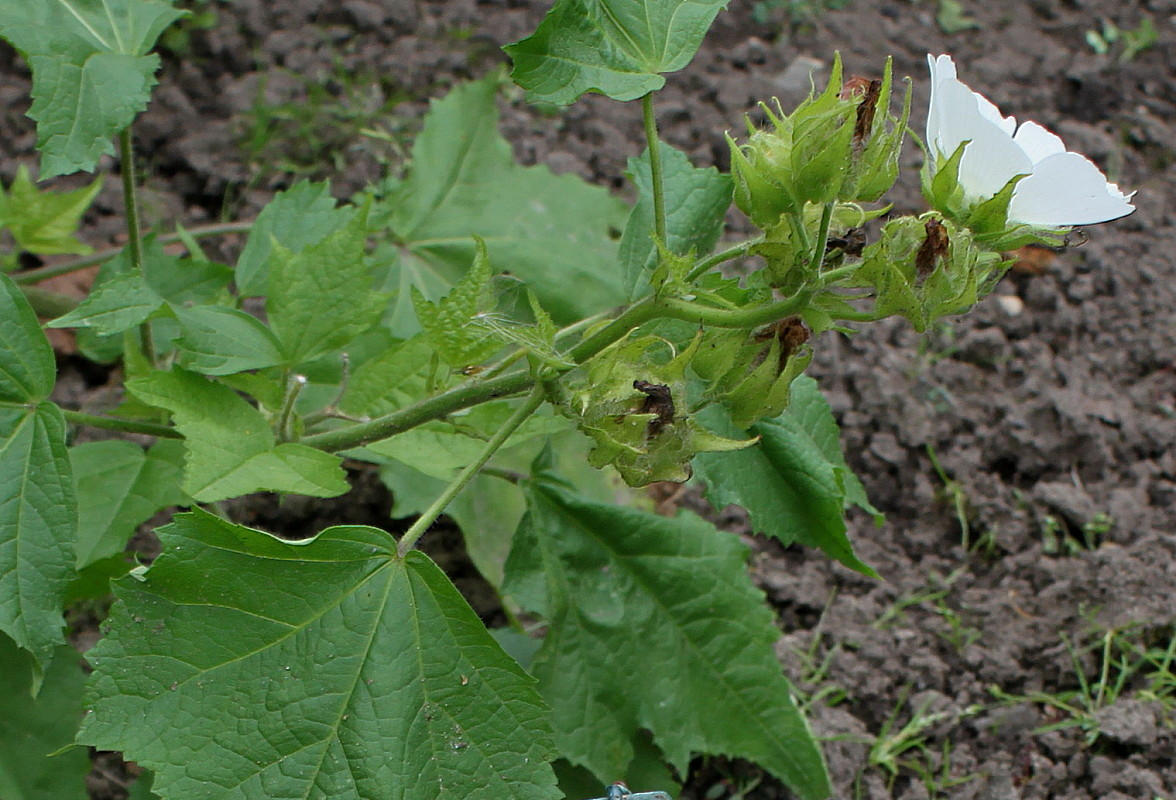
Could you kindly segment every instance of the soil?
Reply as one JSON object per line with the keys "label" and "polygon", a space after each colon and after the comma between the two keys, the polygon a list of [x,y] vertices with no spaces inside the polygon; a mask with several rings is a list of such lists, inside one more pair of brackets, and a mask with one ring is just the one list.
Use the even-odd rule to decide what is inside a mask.
{"label": "soil", "polygon": [[[723,131],[741,129],[743,113],[773,94],[793,105],[840,49],[849,73],[878,74],[887,54],[916,87],[915,130],[927,97],[926,53],[952,52],[965,80],[1009,113],[1043,122],[1138,195],[1132,217],[1086,230],[1086,240],[1031,271],[1011,273],[975,311],[918,336],[901,320],[874,325],[851,339],[830,333],[817,340],[813,369],[841,422],[847,456],[887,521],[878,529],[863,514],[851,518],[854,546],[884,579],[865,579],[815,553],[755,539],[754,575],[782,616],[781,659],[812,703],[812,723],[823,738],[838,798],[1140,800],[1176,797],[1176,738],[1171,709],[1153,700],[1140,673],[1098,697],[1084,728],[1049,703],[1000,698],[1063,693],[1099,679],[1106,632],[1163,651],[1176,635],[1176,258],[1176,4],[1171,0],[1039,0],[962,4],[978,27],[949,35],[941,29],[931,0],[871,0],[756,3],[734,0],[688,69],[672,76],[657,102],[663,137],[702,165],[729,166]],[[429,98],[507,62],[498,47],[532,32],[548,4],[511,0],[269,0],[196,4],[205,13],[167,41],[160,86],[136,129],[151,219],[175,218],[190,226],[223,218],[248,219],[297,176],[330,177],[341,199],[398,165]],[[503,99],[503,129],[521,159],[619,189],[626,159],[644,148],[638,107],[590,96],[556,117],[529,108],[517,93]],[[18,56],[0,50],[0,177],[34,161],[28,73]],[[700,759],[684,795],[786,798],[789,792],[747,765]],[[368,486],[357,505],[284,505],[281,524],[320,527],[330,522],[387,521],[389,497]],[[1087,31],[1134,30],[1146,16],[1154,22],[1160,41],[1128,60],[1094,52]],[[81,236],[98,247],[118,243],[121,207],[118,183],[110,177]],[[74,360],[62,382],[81,401],[100,401],[107,374]],[[91,784],[94,798],[124,797],[105,757]],[[923,210],[912,169],[893,196],[898,212]],[[897,777],[886,770],[883,743],[912,742],[920,744],[900,754]],[[746,530],[742,515],[731,509],[714,517],[731,530]],[[372,86],[354,92],[348,75],[371,76]],[[240,243],[229,236],[216,244],[229,259]],[[389,142],[359,134],[379,122]],[[787,10],[818,12],[794,24]],[[908,166],[919,162],[917,147],[907,146]],[[298,119],[298,107],[314,109],[312,120]],[[915,737],[896,735],[914,720]],[[733,215],[733,236],[747,224]]]}

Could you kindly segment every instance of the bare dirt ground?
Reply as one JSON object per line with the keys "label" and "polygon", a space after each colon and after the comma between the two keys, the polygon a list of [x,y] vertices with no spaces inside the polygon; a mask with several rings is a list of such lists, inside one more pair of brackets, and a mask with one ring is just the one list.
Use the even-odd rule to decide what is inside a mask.
{"label": "bare dirt ground", "polygon": [[[933,0],[853,0],[842,10],[822,10],[820,1],[767,4],[733,0],[690,68],[671,77],[658,105],[663,137],[702,165],[728,166],[723,131],[741,129],[743,113],[773,95],[794,104],[840,49],[850,73],[878,74],[887,54],[915,84],[915,131],[927,99],[926,53],[953,53],[964,80],[1010,113],[1044,123],[1138,194],[1133,217],[1087,230],[1087,241],[1047,262],[1040,274],[1013,273],[973,313],[918,336],[903,322],[877,324],[853,338],[825,334],[813,369],[843,426],[846,454],[888,522],[877,530],[865,516],[853,518],[853,542],[885,580],[869,581],[813,553],[757,540],[755,574],[782,617],[781,658],[810,705],[840,798],[1139,800],[1176,797],[1176,735],[1172,698],[1147,666],[1116,682],[1139,648],[1169,652],[1176,630],[1176,175],[1176,4],[1170,0],[1040,0],[961,4],[976,27],[945,34]],[[506,63],[498,47],[532,32],[548,5],[523,1],[239,0],[193,5],[199,14],[167,42],[160,88],[135,131],[146,177],[148,216],[194,225],[223,218],[248,219],[297,176],[330,177],[341,199],[398,165],[430,97]],[[644,147],[637,107],[592,97],[555,116],[525,106],[520,93],[503,99],[504,131],[520,159],[620,189],[625,160]],[[15,54],[0,50],[0,177],[7,181],[34,156],[26,70]],[[747,765],[699,760],[684,792],[691,797],[789,797]],[[118,185],[111,177],[81,237],[97,247],[117,243],[121,209]],[[1159,31],[1159,43],[1124,61],[1121,41],[1099,55],[1088,41],[1088,31],[1133,30],[1147,16]],[[363,522],[349,505],[305,510],[311,525]],[[913,169],[894,196],[899,211],[922,210]],[[106,373],[76,364],[78,392],[99,392]],[[387,514],[387,496],[367,487],[373,519]],[[116,784],[95,780],[94,798],[124,797]],[[820,11],[794,25],[788,8]],[[729,511],[720,522],[738,531],[743,519]]]}

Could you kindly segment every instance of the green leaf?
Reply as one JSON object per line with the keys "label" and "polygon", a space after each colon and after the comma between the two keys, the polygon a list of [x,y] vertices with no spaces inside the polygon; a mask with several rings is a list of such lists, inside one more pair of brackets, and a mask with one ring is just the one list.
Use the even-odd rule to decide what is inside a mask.
{"label": "green leaf", "polygon": [[79,528],[76,548],[78,569],[115,554],[121,553],[137,526],[163,508],[183,503],[186,498],[180,488],[183,465],[183,444],[175,440],[159,440],[146,452],[137,444],[122,439],[79,444],[69,450],[77,495]]}
{"label": "green leaf", "polygon": [[33,104],[28,113],[38,124],[38,149],[42,151],[41,180],[79,170],[92,170],[100,156],[113,152],[112,138],[126,128],[147,103],[160,61],[156,55],[147,55],[161,31],[184,13],[156,0],[42,0],[38,2],[9,2],[0,3],[0,35],[23,53],[33,72]]}
{"label": "green leaf", "polygon": [[0,406],[0,629],[31,652],[42,666],[49,661],[55,646],[64,642],[61,608],[66,589],[74,574],[74,541],[77,523],[77,509],[61,411],[53,403],[43,402],[27,407]]}
{"label": "green leaf", "polygon": [[420,551],[399,560],[387,532],[365,527],[332,527],[310,542],[288,543],[200,512],[182,515],[159,533],[164,551],[142,580],[120,580],[108,635],[87,655],[94,667],[87,700],[91,709],[78,740],[104,749],[117,749],[155,772],[154,790],[164,798],[246,800],[279,797],[381,800],[385,799],[552,800],[559,797],[549,763],[554,757],[545,709],[531,679],[501,649],[444,574]]}
{"label": "green leaf", "polygon": [[[761,437],[758,445],[736,452],[700,455],[694,460],[695,476],[707,485],[706,496],[717,510],[736,503],[747,510],[755,532],[773,536],[785,544],[798,543],[819,549],[847,566],[872,577],[877,574],[856,557],[846,534],[844,510],[851,502],[878,516],[878,512],[869,505],[859,481],[848,467],[840,450],[839,429],[815,381],[802,375],[793,381],[789,406],[779,417],[754,423],[746,432]],[[701,412],[703,423],[722,434],[740,433],[717,404]]]}
{"label": "green leaf", "polygon": [[[84,749],[70,746],[82,716],[82,693],[84,678],[77,653],[70,645],[57,648],[40,684],[40,690],[34,699],[35,671],[31,659],[6,636],[0,635],[0,683],[5,688],[0,694],[0,796],[6,800],[86,800],[89,796],[86,790],[85,778],[90,769],[90,761]],[[69,747],[56,755],[49,754]]]}
{"label": "green leaf", "polygon": [[[732,200],[732,184],[730,176],[720,173],[714,168],[695,168],[685,154],[664,143],[660,143],[666,204],[667,249],[672,253],[685,254],[692,251],[699,255],[711,252],[721,233],[726,211]],[[652,177],[648,149],[637,159],[629,159],[627,174],[638,188],[639,198],[631,213],[620,244],[620,257],[624,267],[626,284],[631,294],[636,294],[642,278],[657,265],[658,253],[653,237],[655,232]]]}
{"label": "green leaf", "polygon": [[200,502],[210,502],[258,491],[290,492],[320,497],[333,497],[349,489],[338,457],[306,446],[292,443],[278,444],[263,415],[230,388],[179,368],[168,372],[156,372],[145,378],[127,381],[127,389],[141,401],[172,411],[176,428],[184,435],[187,452],[183,490]]}
{"label": "green leaf", "polygon": [[661,74],[685,68],[694,55],[717,13],[726,6],[728,0],[559,0],[532,36],[504,48],[514,61],[513,80],[528,91],[528,100],[568,105],[587,92],[599,92],[617,100],[633,100],[665,85]]}
{"label": "green leaf", "polygon": [[500,342],[486,338],[485,331],[473,326],[474,319],[486,304],[492,273],[484,241],[477,238],[475,259],[470,269],[438,303],[429,302],[414,285],[412,289],[414,309],[426,336],[439,354],[450,366],[460,367],[481,362],[501,348]]}
{"label": "green leaf", "polygon": [[290,189],[277,194],[258,215],[250,229],[249,237],[237,263],[235,275],[238,290],[242,296],[264,295],[269,285],[269,261],[275,241],[291,252],[297,254],[307,247],[318,243],[350,222],[354,216],[356,209],[349,207],[338,207],[330,192],[330,182],[313,183],[302,181]]}
{"label": "green leaf", "polygon": [[75,236],[81,217],[101,188],[102,180],[97,179],[87,186],[68,192],[39,191],[29,177],[27,167],[21,165],[12,184],[6,193],[0,186],[0,227],[6,227],[21,250],[41,255],[66,254],[88,254],[94,249],[80,241]]}
{"label": "green leaf", "polygon": [[48,323],[47,327],[57,328],[68,327],[78,327],[93,328],[98,335],[112,335],[131,329],[143,322],[164,304],[164,299],[148,285],[140,272],[125,272],[114,275],[96,286],[85,300],[72,311]]}
{"label": "green leaf", "polygon": [[282,364],[284,359],[279,342],[268,328],[253,316],[243,311],[223,306],[197,306],[174,309],[182,334],[177,343],[180,349],[179,363],[186,369],[206,375],[225,375]]}
{"label": "green leaf", "polygon": [[379,322],[386,304],[386,296],[374,291],[371,266],[365,256],[366,212],[354,216],[351,221],[319,242],[295,254],[279,244],[275,246],[269,262],[269,290],[266,300],[266,310],[271,328],[282,345],[287,364],[294,365],[343,346]]}
{"label": "green leaf", "polygon": [[23,402],[47,397],[55,384],[56,368],[53,352],[37,321],[36,316],[24,294],[7,276],[0,274],[0,401]]}
{"label": "green leaf", "polygon": [[669,762],[683,772],[693,753],[722,754],[753,760],[786,782],[806,800],[827,797],[829,785],[818,746],[796,706],[772,648],[780,634],[760,592],[751,584],[746,570],[747,548],[735,537],[686,512],[673,519],[589,501],[547,483],[526,484],[528,512],[516,535],[506,570],[506,592],[547,619],[548,634],[531,668],[552,708],[557,744],[565,758],[589,768],[602,780],[612,780],[633,760],[633,738],[639,729],[648,729]]}
{"label": "green leaf", "polygon": [[[153,234],[143,238],[143,274],[148,285],[167,301],[177,306],[212,303],[223,296],[223,291],[233,277],[233,271],[225,265],[199,257],[182,257],[166,253],[157,237]],[[125,249],[110,267],[111,271],[127,272],[132,269],[129,250]]]}
{"label": "green leaf", "polygon": [[[474,236],[483,237],[492,264],[509,266],[510,273],[530,286],[558,324],[566,324],[625,302],[614,237],[624,223],[624,204],[573,175],[553,176],[545,166],[521,167],[514,162],[510,144],[497,133],[496,84],[492,79],[458,85],[445,99],[434,102],[413,148],[411,169],[406,179],[376,209],[401,245],[401,259],[393,266],[387,285],[407,291],[406,283],[418,286],[427,299],[437,300],[439,286],[452,285],[471,267],[476,251]],[[405,338],[417,330],[413,321],[397,317],[392,330]]]}

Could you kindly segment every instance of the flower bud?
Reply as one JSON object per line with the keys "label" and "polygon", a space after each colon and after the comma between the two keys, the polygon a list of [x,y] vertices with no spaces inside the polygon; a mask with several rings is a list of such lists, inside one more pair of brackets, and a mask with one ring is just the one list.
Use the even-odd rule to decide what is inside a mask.
{"label": "flower bud", "polygon": [[741,331],[721,331],[707,334],[692,361],[692,369],[709,382],[708,397],[721,402],[727,407],[735,424],[745,429],[760,419],[778,416],[789,404],[791,383],[809,364],[813,355],[806,345],[810,333],[799,317],[789,317],[752,333]]}
{"label": "flower bud", "polygon": [[879,240],[867,246],[863,252],[861,268],[855,273],[855,284],[873,288],[876,312],[883,315],[900,315],[908,318],[917,331],[923,331],[933,321],[947,315],[962,313],[987,294],[1009,265],[997,255],[977,246],[970,231],[934,214],[918,217],[903,217],[890,220],[883,227]]}
{"label": "flower bud", "polygon": [[775,111],[761,103],[771,128],[756,131],[748,121],[751,134],[746,144],[738,145],[728,136],[731,152],[736,204],[761,228],[773,227],[782,215],[799,213],[807,203],[825,204],[838,197],[850,168],[859,98],[843,99],[840,95],[842,84],[842,64],[838,54],[835,59],[828,85],[822,94],[808,97],[790,116],[784,114],[777,100]]}

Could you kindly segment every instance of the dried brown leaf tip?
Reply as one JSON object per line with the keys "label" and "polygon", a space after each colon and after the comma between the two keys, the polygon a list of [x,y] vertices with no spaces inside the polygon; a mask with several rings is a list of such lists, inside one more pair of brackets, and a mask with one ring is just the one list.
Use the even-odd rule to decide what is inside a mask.
{"label": "dried brown leaf tip", "polygon": [[857,110],[853,139],[854,147],[860,147],[868,137],[873,125],[882,84],[882,80],[853,75],[845,83],[840,94],[841,99],[848,100],[857,97],[862,97]]}
{"label": "dried brown leaf tip", "polygon": [[915,257],[916,276],[920,279],[924,279],[933,272],[940,259],[947,255],[950,241],[946,228],[936,217],[930,217],[925,224],[926,237]]}
{"label": "dried brown leaf tip", "polygon": [[674,421],[676,410],[670,389],[667,385],[655,384],[638,379],[633,381],[633,388],[647,395],[638,413],[645,414],[657,414],[656,418],[650,421],[647,430],[647,438],[653,438],[666,426]]}

